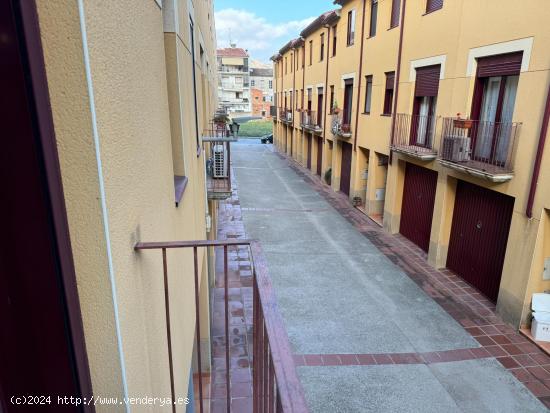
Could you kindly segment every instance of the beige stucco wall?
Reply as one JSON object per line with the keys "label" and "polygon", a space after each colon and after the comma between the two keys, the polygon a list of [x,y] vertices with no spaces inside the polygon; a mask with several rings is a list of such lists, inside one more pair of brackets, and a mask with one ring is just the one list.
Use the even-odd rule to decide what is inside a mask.
{"label": "beige stucco wall", "polygon": [[[176,41],[174,34],[164,34],[162,10],[154,0],[108,2],[104,1],[84,1],[84,7],[102,176],[100,180],[94,137],[77,2],[67,0],[55,2],[38,0],[38,9],[55,130],[58,146],[83,320],[94,394],[100,396],[123,397],[123,376],[130,396],[170,397],[170,390],[161,251],[134,252],[133,247],[137,241],[157,241],[206,239],[206,209],[204,153],[197,156],[192,96],[191,63],[188,41],[188,14],[195,16],[199,131],[206,127],[206,121],[217,103],[215,92],[215,41],[212,2],[178,1],[181,32]],[[195,326],[193,266],[192,251],[168,251],[168,260],[173,352],[176,395],[183,398],[187,395]],[[208,338],[208,321],[206,252],[199,251],[199,272],[202,279],[203,337]],[[174,201],[174,174],[185,174],[190,181],[178,208]],[[169,411],[158,406],[132,406],[132,411]],[[168,70],[177,61],[182,68],[178,77]],[[171,122],[179,107],[183,126]],[[97,411],[114,412],[113,406],[96,406]],[[100,184],[102,180],[106,210],[102,210]],[[202,63],[198,56],[200,43],[206,54]],[[108,249],[111,253],[112,270],[108,271]],[[117,345],[117,334],[122,342],[122,354]],[[176,43],[179,48],[178,59],[174,59]],[[181,145],[173,145],[174,136],[178,137]],[[165,43],[174,45],[174,49],[165,49]],[[119,332],[114,322],[118,316]],[[108,222],[108,239],[104,228]],[[201,87],[201,75],[205,84]]]}

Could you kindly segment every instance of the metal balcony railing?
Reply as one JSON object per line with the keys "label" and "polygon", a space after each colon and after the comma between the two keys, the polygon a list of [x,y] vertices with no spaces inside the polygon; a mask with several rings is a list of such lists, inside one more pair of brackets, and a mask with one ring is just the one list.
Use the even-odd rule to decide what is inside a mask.
{"label": "metal balcony railing", "polygon": [[[201,330],[200,323],[205,321],[201,316],[200,288],[209,288],[207,283],[199,284],[198,248],[223,248],[224,291],[225,370],[218,373],[225,374],[227,412],[235,411],[231,405],[232,395],[230,357],[231,352],[228,262],[228,252],[242,246],[248,247],[253,276],[253,331],[252,354],[253,385],[252,394],[254,412],[301,413],[308,412],[303,390],[297,375],[287,333],[280,315],[260,244],[252,240],[233,240],[217,241],[207,241],[140,242],[133,247],[137,251],[154,249],[162,252],[166,328],[169,370],[172,400],[176,400],[174,381],[173,353],[177,350],[172,347],[172,329],[178,326],[171,324],[170,309],[170,295],[174,296],[178,292],[169,293],[167,249],[193,249],[194,279],[196,349],[198,381],[195,392],[198,396],[198,405],[200,413],[210,410],[210,406],[205,408],[208,398],[203,385],[201,342]],[[176,412],[176,405],[172,404],[172,411]]]}
{"label": "metal balcony railing", "polygon": [[513,178],[515,152],[521,124],[516,122],[494,122],[475,120],[451,118],[444,118],[439,149],[439,159],[444,165],[497,182],[504,182]]}
{"label": "metal balcony railing", "polygon": [[293,111],[290,109],[280,109],[280,120],[287,123],[291,123],[293,119]]}
{"label": "metal balcony railing", "polygon": [[302,127],[318,132],[321,132],[322,130],[321,120],[317,118],[317,112],[310,110],[305,110],[300,113],[301,116],[300,123]]}
{"label": "metal balcony railing", "polygon": [[237,140],[236,135],[231,131],[230,126],[223,123],[213,123],[208,130],[203,133],[202,141],[207,158],[206,163],[206,182],[208,199],[217,200],[226,199],[230,197],[232,193],[231,184],[231,149],[230,144]]}
{"label": "metal balcony railing", "polygon": [[331,129],[333,134],[341,137],[347,139],[352,136],[351,125],[350,121],[345,121],[345,118],[343,112],[336,113],[332,112],[332,118]]}
{"label": "metal balcony railing", "polygon": [[434,160],[438,154],[434,148],[434,139],[437,126],[438,117],[433,116],[413,115],[401,113],[395,114],[395,120],[393,138],[393,142],[391,146],[392,150],[425,160]]}

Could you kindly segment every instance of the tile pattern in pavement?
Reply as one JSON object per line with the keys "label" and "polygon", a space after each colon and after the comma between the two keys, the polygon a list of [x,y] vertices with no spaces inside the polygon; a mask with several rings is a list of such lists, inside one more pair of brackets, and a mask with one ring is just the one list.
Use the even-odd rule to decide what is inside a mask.
{"label": "tile pattern in pavement", "polygon": [[[232,411],[242,413],[252,412],[252,375],[251,371],[252,345],[252,325],[253,321],[252,312],[253,304],[252,297],[252,271],[248,246],[228,247],[228,279],[230,338],[230,365],[231,405]],[[212,295],[212,369],[210,397],[210,411],[214,413],[219,412],[226,412],[226,383],[224,277],[224,271],[223,248],[216,248],[216,274],[215,285]],[[244,225],[242,220],[236,181],[233,177],[232,182],[233,190],[232,197],[219,203],[218,218],[218,229],[217,238],[221,240],[230,239],[245,239]]]}
{"label": "tile pattern in pavement", "polygon": [[[273,149],[279,157],[286,160],[292,169],[396,265],[402,269],[405,273],[469,333],[482,347],[475,349],[462,349],[429,353],[410,353],[376,355],[371,354],[344,355],[345,363],[341,355],[337,355],[339,360],[322,355],[296,355],[295,359],[298,364],[308,365],[327,365],[324,360],[342,365],[362,364],[370,361],[371,356],[377,364],[395,364],[394,357],[398,360],[403,357],[408,361],[415,360],[420,364],[494,357],[533,393],[546,406],[550,408],[550,357],[500,318],[496,313],[496,306],[449,269],[436,269],[427,263],[427,254],[413,243],[399,234],[390,234],[351,205],[346,195],[334,191],[317,176],[288,156]],[[308,364],[319,362],[319,357],[323,359],[322,364]]]}

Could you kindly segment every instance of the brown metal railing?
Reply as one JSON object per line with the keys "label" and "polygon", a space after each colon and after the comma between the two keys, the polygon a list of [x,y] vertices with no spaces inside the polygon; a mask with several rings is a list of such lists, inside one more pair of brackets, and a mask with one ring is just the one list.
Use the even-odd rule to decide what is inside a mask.
{"label": "brown metal railing", "polygon": [[350,121],[344,121],[343,111],[338,113],[332,113],[332,121],[331,125],[333,134],[338,135],[342,137],[349,138],[352,134]]}
{"label": "brown metal railing", "polygon": [[511,173],[514,169],[514,156],[521,123],[513,122],[494,122],[475,120],[451,118],[444,118],[439,151],[439,156],[442,160],[458,164],[487,173]]}
{"label": "brown metal railing", "polygon": [[305,110],[301,112],[300,117],[301,126],[307,128],[311,129],[320,130],[322,129],[322,126],[320,125],[318,120],[316,111],[310,110]]}
{"label": "brown metal railing", "polygon": [[394,140],[391,148],[406,152],[425,154],[435,154],[434,143],[434,138],[436,130],[438,117],[433,116],[413,115],[401,113],[395,114],[394,133]]}
{"label": "brown metal railing", "polygon": [[174,368],[172,360],[173,351],[171,339],[170,309],[167,256],[166,249],[193,249],[194,267],[196,342],[198,373],[198,390],[200,413],[206,412],[204,405],[205,395],[203,390],[202,359],[200,340],[200,316],[198,260],[198,248],[223,247],[224,289],[225,366],[227,413],[231,412],[231,384],[230,354],[231,346],[229,332],[229,296],[228,255],[229,249],[248,245],[251,260],[253,279],[253,352],[252,358],[253,380],[253,412],[302,413],[308,412],[302,387],[297,375],[287,334],[282,318],[279,312],[275,296],[267,270],[267,265],[259,242],[252,240],[221,240],[207,241],[200,241],[142,242],[136,244],[134,249],[138,251],[151,249],[162,250],[164,285],[165,311],[169,358],[169,369],[172,400],[176,399],[174,384]]}
{"label": "brown metal railing", "polygon": [[283,121],[288,122],[292,122],[293,117],[293,113],[292,109],[282,109],[282,111],[280,111],[280,119]]}
{"label": "brown metal railing", "polygon": [[203,132],[202,142],[206,153],[207,153],[206,172],[207,177],[206,181],[208,197],[211,199],[225,199],[231,195],[231,150],[230,143],[236,139],[230,130],[230,127],[224,123],[217,123],[213,122],[208,130]]}

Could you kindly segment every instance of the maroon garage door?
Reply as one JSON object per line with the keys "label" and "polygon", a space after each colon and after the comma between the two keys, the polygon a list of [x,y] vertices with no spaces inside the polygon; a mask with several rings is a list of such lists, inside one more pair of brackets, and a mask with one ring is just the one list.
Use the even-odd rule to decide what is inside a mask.
{"label": "maroon garage door", "polygon": [[306,136],[307,140],[307,168],[310,169],[311,169],[312,151],[312,136],[311,134],[307,134]]}
{"label": "maroon garage door", "polygon": [[350,190],[351,169],[352,157],[352,145],[346,142],[342,142],[342,151],[340,183],[340,191],[344,193],[349,196]]}
{"label": "maroon garage door", "polygon": [[447,262],[447,267],[455,272],[466,281],[478,289],[490,299],[496,301],[498,293],[513,210],[514,198],[459,180],[457,187]]}
{"label": "maroon garage door", "polygon": [[409,163],[406,164],[404,190],[402,203],[400,227],[400,233],[427,252],[429,248],[430,235],[437,183],[437,172]]}
{"label": "maroon garage door", "polygon": [[317,139],[317,160],[316,171],[317,175],[321,176],[322,172],[322,160],[323,144],[323,140],[320,136]]}

